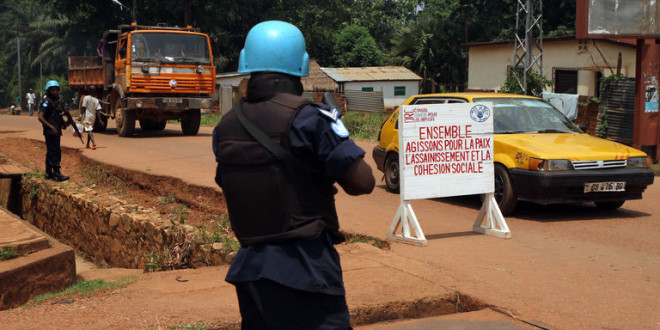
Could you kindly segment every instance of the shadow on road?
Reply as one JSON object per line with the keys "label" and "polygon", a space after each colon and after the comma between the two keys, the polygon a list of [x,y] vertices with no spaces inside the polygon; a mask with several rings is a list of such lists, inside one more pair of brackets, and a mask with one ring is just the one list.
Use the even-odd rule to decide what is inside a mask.
{"label": "shadow on road", "polygon": [[[622,218],[638,218],[650,216],[651,214],[634,210],[626,209],[626,203],[621,208],[614,210],[606,210],[597,208],[594,203],[566,204],[541,205],[529,202],[520,201],[515,212],[507,217],[541,222],[576,221],[591,220],[604,220]],[[433,201],[450,204],[451,205],[479,210],[481,206],[479,195],[469,195],[467,196],[461,196],[431,199]]]}
{"label": "shadow on road", "polygon": [[443,239],[459,237],[471,236],[482,235],[473,231],[465,231],[463,232],[455,232],[451,233],[435,234],[427,235],[425,236],[427,240],[432,240]]}
{"label": "shadow on road", "polygon": [[[162,131],[144,131],[140,129],[136,129],[134,134],[129,138],[164,138],[179,137],[183,136],[182,131],[175,129],[166,129]],[[95,132],[95,134],[112,135],[118,135],[116,128],[109,128],[102,132]],[[207,137],[211,137],[212,134],[199,132],[196,136]]]}

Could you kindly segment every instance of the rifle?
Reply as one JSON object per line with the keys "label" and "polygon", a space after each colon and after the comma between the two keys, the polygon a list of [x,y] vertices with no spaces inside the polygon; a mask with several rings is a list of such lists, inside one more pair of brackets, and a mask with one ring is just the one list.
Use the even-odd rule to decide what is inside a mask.
{"label": "rifle", "polygon": [[81,142],[83,145],[85,144],[83,140],[82,135],[72,117],[68,110],[62,108],[61,113],[61,114],[66,117],[66,121],[63,128],[67,128],[65,127],[72,124],[74,131],[79,138]]}
{"label": "rifle", "polygon": [[337,118],[340,118],[343,114],[342,109],[340,105],[332,93],[328,92],[326,92],[323,97],[322,99],[322,103],[323,103],[330,106],[335,108],[338,112],[338,114]]}

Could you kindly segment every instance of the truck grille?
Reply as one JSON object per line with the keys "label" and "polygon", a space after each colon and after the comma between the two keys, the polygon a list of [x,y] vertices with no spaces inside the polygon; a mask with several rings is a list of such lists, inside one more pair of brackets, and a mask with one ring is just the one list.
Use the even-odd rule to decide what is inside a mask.
{"label": "truck grille", "polygon": [[587,161],[573,161],[572,164],[575,170],[581,170],[604,169],[612,168],[627,167],[627,160],[624,159],[620,160],[609,160]]}
{"label": "truck grille", "polygon": [[180,92],[200,90],[212,91],[214,82],[212,79],[204,79],[180,77],[145,76],[133,76],[131,80],[131,89],[146,89],[153,92],[162,91],[167,91],[171,92],[173,90],[170,86],[170,80],[174,79],[177,83],[175,90]]}

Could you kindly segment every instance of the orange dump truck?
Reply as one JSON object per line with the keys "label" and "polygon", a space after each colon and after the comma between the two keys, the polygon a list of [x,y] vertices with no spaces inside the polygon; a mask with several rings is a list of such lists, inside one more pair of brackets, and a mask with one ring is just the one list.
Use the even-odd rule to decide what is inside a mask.
{"label": "orange dump truck", "polygon": [[209,36],[191,27],[143,26],[134,24],[119,26],[117,30],[110,30],[105,32],[97,50],[100,56],[85,57],[75,56],[69,57],[69,87],[77,91],[88,90],[90,86],[95,86],[95,93],[102,105],[96,116],[95,130],[104,131],[110,118],[114,118],[119,136],[132,136],[135,131],[135,122],[139,121],[141,129],[146,131],[163,130],[168,120],[180,120],[183,135],[196,135],[199,129],[202,110],[209,110],[212,105],[212,97],[215,87],[215,70]]}

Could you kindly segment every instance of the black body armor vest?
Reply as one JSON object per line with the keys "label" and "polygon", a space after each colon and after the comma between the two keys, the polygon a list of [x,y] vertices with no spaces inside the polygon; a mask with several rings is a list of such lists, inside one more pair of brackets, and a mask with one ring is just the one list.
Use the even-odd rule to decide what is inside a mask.
{"label": "black body armor vest", "polygon": [[[276,157],[250,135],[240,122],[235,109],[225,115],[216,128],[216,154],[222,186],[228,207],[232,227],[240,243],[244,246],[261,243],[274,243],[297,239],[311,239],[319,236],[323,230],[338,234],[338,221],[334,202],[333,181],[325,172],[303,163],[302,159],[295,157],[299,164],[291,164]],[[290,151],[289,135],[292,123],[300,108],[312,102],[296,95],[281,93],[264,102],[252,103],[243,102],[242,108],[247,118],[273,141]]]}

